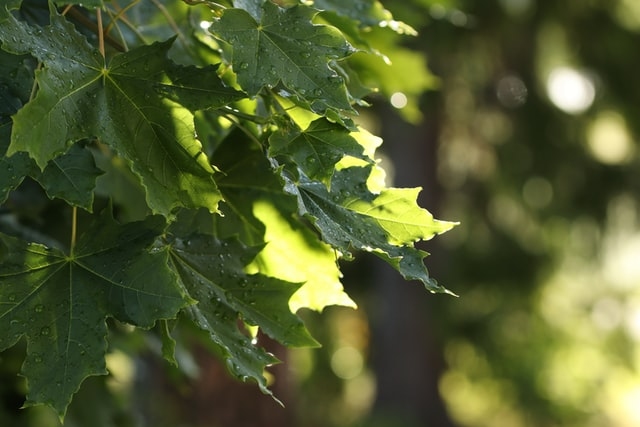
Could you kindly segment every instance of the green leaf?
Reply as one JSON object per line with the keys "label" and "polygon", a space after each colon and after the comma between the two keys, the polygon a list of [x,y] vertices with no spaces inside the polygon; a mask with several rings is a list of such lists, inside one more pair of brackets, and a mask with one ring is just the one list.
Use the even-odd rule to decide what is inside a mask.
{"label": "green leaf", "polygon": [[168,251],[160,250],[150,253],[146,250],[164,229],[165,223],[161,217],[151,217],[145,221],[118,225],[106,209],[80,238],[73,254],[67,255],[61,251],[0,234],[0,240],[8,249],[8,255],[4,258],[0,272],[0,351],[12,346],[24,335],[27,339],[27,354],[22,371],[29,384],[26,406],[44,403],[53,407],[62,418],[71,399],[83,380],[89,376],[106,374],[104,357],[107,347],[106,337],[107,331],[106,318],[111,317],[140,327],[149,328],[159,319],[172,318],[189,301],[176,285],[176,278],[167,267]]}
{"label": "green leaf", "polygon": [[269,154],[273,156],[284,155],[290,156],[306,175],[313,180],[318,180],[329,186],[337,163],[345,156],[350,156],[374,163],[371,159],[364,154],[364,148],[351,136],[349,131],[343,127],[323,119],[317,119],[308,126],[304,131],[283,129],[269,138],[270,146]]}
{"label": "green leaf", "polygon": [[33,74],[34,62],[31,57],[14,55],[0,50],[0,204],[6,200],[10,191],[18,186],[29,172],[32,163],[26,153],[19,153],[7,158],[6,151],[9,146],[12,127],[12,120],[10,116],[14,114],[28,101],[33,81]]}
{"label": "green leaf", "polygon": [[218,78],[210,78],[216,75],[219,64],[218,65],[199,68],[192,66],[179,66],[175,65],[166,70],[172,83],[170,84],[160,83],[157,88],[161,94],[193,111],[214,108],[219,108],[246,97],[245,94],[232,88],[225,86],[223,82]]}
{"label": "green leaf", "polygon": [[10,191],[14,189],[20,184],[31,169],[32,161],[26,153],[18,153],[8,158],[5,153],[10,141],[11,122],[0,123],[0,204],[6,201]]}
{"label": "green leaf", "polygon": [[257,256],[252,266],[255,270],[267,275],[277,277],[287,281],[303,283],[301,287],[292,295],[289,301],[289,307],[292,312],[296,312],[299,308],[307,308],[321,312],[326,306],[337,305],[356,308],[356,304],[345,292],[340,280],[342,276],[340,272],[335,251],[328,245],[319,240],[316,234],[266,201],[255,203],[254,213],[266,226],[264,238],[267,243],[264,248]]}
{"label": "green leaf", "polygon": [[93,190],[97,178],[103,172],[95,166],[94,158],[88,150],[76,143],[71,149],[61,156],[49,161],[43,172],[34,167],[30,175],[38,181],[45,190],[50,198],[61,198],[75,206],[79,206],[91,212],[93,204]]}
{"label": "green leaf", "polygon": [[340,16],[349,18],[349,21],[359,22],[361,27],[368,27],[375,26],[388,28],[400,34],[406,34],[417,35],[416,31],[405,23],[394,20],[392,14],[377,0],[353,0],[349,1],[337,0],[314,0],[313,6],[317,9],[334,13]]}
{"label": "green leaf", "polygon": [[312,181],[302,175],[299,183],[290,185],[290,190],[297,194],[300,210],[310,216],[321,233],[324,240],[346,255],[353,248],[372,252],[387,261],[407,279],[420,280],[431,292],[449,292],[429,276],[422,260],[427,254],[414,248],[413,241],[428,239],[453,227],[454,223],[435,220],[427,211],[418,207],[415,198],[419,190],[415,189],[406,190],[388,189],[377,195],[369,192],[366,186],[366,182],[371,172],[371,168],[352,167],[335,172],[330,192],[322,183]]}
{"label": "green leaf", "polygon": [[175,356],[176,342],[173,338],[170,333],[169,327],[169,323],[166,319],[161,319],[158,323],[156,327],[158,329],[161,340],[162,345],[161,349],[162,353],[164,359],[172,365],[177,367],[178,363]]}
{"label": "green leaf", "polygon": [[218,183],[226,201],[221,206],[224,217],[216,217],[217,234],[228,236],[236,234],[244,241],[252,245],[267,243],[250,266],[250,270],[291,282],[304,283],[289,300],[289,307],[293,313],[303,306],[320,311],[328,305],[342,305],[354,308],[355,304],[346,294],[340,281],[341,276],[334,251],[318,239],[317,235],[294,218],[297,208],[295,198],[284,192],[284,182],[273,170],[259,148],[243,138],[241,133],[233,133],[217,150],[214,158],[224,174]]}
{"label": "green leaf", "polygon": [[219,346],[223,357],[232,373],[242,379],[253,378],[265,393],[269,393],[263,373],[265,367],[277,361],[253,343],[250,337],[238,328],[239,319],[250,325],[258,326],[271,337],[288,346],[313,346],[318,345],[304,327],[300,319],[289,311],[288,300],[299,285],[257,274],[246,274],[245,267],[260,249],[246,247],[236,239],[221,240],[209,235],[197,234],[184,239],[175,239],[168,243],[171,255],[171,264],[185,290],[198,304],[187,308],[185,312],[200,328],[208,333],[213,342]]}
{"label": "green leaf", "polygon": [[[166,69],[178,69],[165,57],[172,41],[145,46],[114,57],[107,67],[99,53],[62,17],[52,10],[51,25],[42,29],[31,27],[10,16],[0,28],[0,36],[5,48],[21,53],[30,53],[46,65],[36,76],[39,89],[36,97],[16,114],[9,154],[26,150],[41,168],[58,155],[67,151],[71,143],[83,138],[95,136],[112,147],[126,160],[147,191],[147,203],[153,212],[168,215],[176,206],[203,207],[215,212],[220,196],[212,176],[213,171],[195,136],[192,113],[159,95],[156,90],[160,82],[166,87],[171,85]],[[206,83],[201,96],[210,97]],[[210,69],[210,79],[218,79],[217,75]],[[211,103],[215,105],[215,97],[211,97]]]}
{"label": "green leaf", "polygon": [[265,226],[254,214],[254,204],[262,200],[269,200],[273,203],[290,203],[283,199],[288,197],[282,189],[282,181],[272,170],[260,148],[247,139],[243,133],[237,130],[229,135],[214,153],[213,157],[222,173],[218,181],[219,187],[225,202],[221,204],[220,209],[223,215],[215,219],[216,225],[216,235],[224,238],[236,235],[244,242],[250,245],[259,245],[264,243]]}
{"label": "green leaf", "polygon": [[214,35],[232,46],[232,63],[240,85],[251,97],[256,95],[265,87],[274,89],[280,82],[284,87],[279,93],[286,97],[293,96],[308,104],[313,111],[322,114],[329,110],[348,112],[352,110],[343,80],[331,63],[344,58],[353,53],[353,49],[340,33],[332,27],[312,24],[311,20],[316,10],[303,6],[297,6],[285,9],[281,8],[269,1],[263,3],[263,13],[259,22],[243,9],[226,9],[219,20],[215,21],[210,29]]}

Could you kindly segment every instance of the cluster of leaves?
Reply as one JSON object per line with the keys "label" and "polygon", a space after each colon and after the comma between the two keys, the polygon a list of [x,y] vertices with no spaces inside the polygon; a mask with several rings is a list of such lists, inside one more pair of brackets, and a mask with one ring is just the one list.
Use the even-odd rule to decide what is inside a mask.
{"label": "cluster of leaves", "polygon": [[[172,329],[185,323],[205,331],[235,377],[254,380],[268,394],[264,368],[277,361],[255,339],[256,328],[287,346],[316,345],[295,312],[302,307],[320,310],[329,304],[355,305],[342,289],[337,261],[357,249],[372,252],[393,265],[405,278],[419,280],[432,292],[447,292],[429,276],[423,262],[425,254],[413,244],[447,230],[454,224],[436,220],[416,203],[418,189],[385,188],[373,153],[380,141],[357,126],[353,119],[368,92],[350,60],[355,52],[378,55],[364,35],[371,26],[407,33],[376,0],[273,3],[265,0],[133,2],[125,7],[101,0],[67,1],[66,6],[39,0],[7,0],[0,7],[0,199],[0,352],[26,337],[27,351],[22,370],[30,385],[26,405],[49,404],[62,416],[85,377],[106,374],[107,319],[157,331],[162,337],[166,359],[175,363]],[[58,225],[48,228],[24,221],[23,197],[34,185],[60,204]]]}

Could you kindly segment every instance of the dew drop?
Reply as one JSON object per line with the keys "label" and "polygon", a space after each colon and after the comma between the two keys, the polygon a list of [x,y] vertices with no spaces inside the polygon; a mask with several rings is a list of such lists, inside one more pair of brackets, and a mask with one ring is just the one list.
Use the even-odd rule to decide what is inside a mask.
{"label": "dew drop", "polygon": [[15,294],[11,294],[8,296],[8,300],[11,302],[14,302],[16,300],[16,296]]}
{"label": "dew drop", "polygon": [[43,312],[44,308],[45,307],[41,304],[39,304],[35,306],[35,312],[39,313]]}
{"label": "dew drop", "polygon": [[322,96],[323,92],[322,89],[318,88],[314,90],[314,95],[317,96]]}
{"label": "dew drop", "polygon": [[311,55],[310,52],[307,52],[305,51],[301,53],[301,56],[306,59],[309,58],[310,58]]}
{"label": "dew drop", "polygon": [[249,64],[246,62],[241,62],[239,66],[240,71],[241,70],[245,70],[249,68]]}
{"label": "dew drop", "polygon": [[46,326],[44,327],[42,327],[40,331],[40,335],[44,336],[48,336],[50,333],[50,328]]}

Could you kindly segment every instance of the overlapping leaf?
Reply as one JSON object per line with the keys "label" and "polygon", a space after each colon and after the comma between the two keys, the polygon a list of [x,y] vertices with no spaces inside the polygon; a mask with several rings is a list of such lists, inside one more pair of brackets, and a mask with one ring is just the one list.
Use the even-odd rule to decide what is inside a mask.
{"label": "overlapping leaf", "polygon": [[392,14],[377,0],[353,0],[349,1],[337,0],[314,0],[313,6],[320,10],[333,12],[340,16],[347,17],[352,22],[358,22],[362,27],[374,26],[387,27],[399,33],[412,34],[416,32],[408,25],[398,21],[394,20]]}
{"label": "overlapping leaf", "polygon": [[73,254],[69,255],[61,251],[0,234],[0,241],[7,249],[0,272],[0,351],[12,346],[24,335],[27,339],[27,355],[21,372],[28,380],[27,406],[42,403],[50,404],[62,417],[73,395],[87,376],[106,374],[104,356],[107,348],[106,337],[107,331],[106,318],[110,317],[145,328],[152,326],[157,319],[174,317],[179,309],[189,301],[176,285],[174,275],[167,267],[167,250],[150,253],[146,250],[164,229],[164,220],[160,217],[151,217],[146,221],[118,225],[106,210],[80,238]]}
{"label": "overlapping leaf", "polygon": [[61,198],[73,205],[82,207],[88,211],[92,211],[93,203],[93,190],[97,178],[103,172],[96,167],[92,154],[81,146],[76,144],[64,154],[50,161],[42,172],[34,166],[31,170],[31,176],[38,181],[45,190],[50,198]]}
{"label": "overlapping leaf", "polygon": [[352,111],[347,92],[342,77],[330,66],[330,62],[342,59],[352,53],[353,49],[336,29],[328,26],[314,25],[311,20],[316,10],[303,6],[281,8],[267,0],[262,6],[262,14],[258,20],[247,11],[235,8],[225,10],[220,19],[214,22],[210,29],[212,33],[232,46],[232,62],[240,86],[252,96],[258,94],[263,87],[272,88],[281,82],[285,87],[280,93],[284,96],[294,96],[310,105],[315,112],[324,113],[328,110],[343,111]]}
{"label": "overlapping leaf", "polygon": [[453,227],[454,223],[435,220],[427,211],[418,207],[415,200],[418,189],[409,190],[387,189],[376,195],[369,192],[366,183],[371,168],[352,167],[335,172],[330,191],[321,183],[313,181],[302,175],[299,184],[288,187],[297,193],[300,210],[310,216],[321,233],[324,240],[344,253],[348,253],[352,249],[371,251],[390,263],[407,279],[420,280],[431,292],[449,292],[428,275],[423,259],[427,254],[414,248],[413,243],[418,240],[428,239]]}
{"label": "overlapping leaf", "polygon": [[16,113],[28,99],[33,82],[32,74],[34,65],[32,60],[27,56],[12,55],[0,50],[0,204],[5,201],[9,192],[20,184],[29,171],[32,163],[25,153],[20,153],[10,157],[5,156],[9,145],[12,126],[12,121],[10,116]]}
{"label": "overlapping leaf", "polygon": [[214,156],[224,175],[218,182],[225,199],[221,207],[225,217],[216,219],[219,234],[231,235],[236,234],[252,245],[267,243],[250,266],[256,271],[291,282],[304,283],[290,298],[289,303],[292,312],[304,306],[319,311],[330,305],[356,306],[346,294],[340,281],[341,276],[334,252],[329,246],[318,240],[317,235],[297,221],[294,216],[297,210],[295,199],[284,192],[282,179],[276,175],[260,150],[238,134],[232,134],[216,152]]}
{"label": "overlapping leaf", "polygon": [[186,313],[200,328],[204,330],[219,347],[231,372],[241,379],[254,379],[265,393],[269,393],[264,375],[264,368],[277,360],[254,344],[249,336],[237,328],[239,319],[250,325],[258,326],[270,336],[288,346],[308,346],[317,344],[308,333],[299,319],[289,311],[287,301],[299,285],[258,274],[246,274],[244,269],[260,248],[248,248],[236,239],[220,240],[210,235],[196,234],[184,239],[175,239],[168,244],[171,255],[171,265],[185,290],[199,304],[186,308]]}
{"label": "overlapping leaf", "polygon": [[179,103],[192,111],[209,109],[210,108],[219,108],[246,97],[246,95],[232,88],[225,86],[219,78],[211,78],[216,75],[218,67],[218,65],[199,68],[192,66],[179,66],[175,65],[165,70],[170,78],[170,84],[160,83],[158,87],[159,92],[168,98]]}
{"label": "overlapping leaf", "polygon": [[[220,196],[212,176],[213,171],[195,136],[192,112],[160,96],[157,85],[162,84],[166,90],[172,84],[166,70],[171,70],[171,77],[180,80],[194,70],[190,67],[180,68],[167,59],[166,55],[172,41],[145,46],[116,56],[106,65],[101,55],[62,17],[52,10],[51,25],[43,28],[35,28],[18,21],[5,11],[5,16],[0,27],[0,37],[4,48],[17,53],[30,53],[43,62],[44,67],[36,76],[39,88],[37,96],[15,115],[11,143],[8,154],[26,150],[42,169],[50,160],[67,150],[72,142],[87,137],[96,136],[111,146],[130,163],[131,168],[140,178],[147,192],[147,201],[152,211],[168,215],[176,206],[205,207],[210,210],[216,210]],[[199,96],[210,100],[212,106],[220,93],[211,91],[209,80],[202,79]],[[177,98],[187,97],[184,93],[189,92],[188,102],[190,106],[194,103],[193,88],[177,85],[176,90]],[[218,80],[214,69],[210,67],[208,79]]]}
{"label": "overlapping leaf", "polygon": [[282,155],[290,156],[310,179],[322,181],[328,186],[335,169],[335,165],[345,156],[350,156],[362,159],[373,163],[373,161],[364,154],[364,148],[350,134],[348,130],[324,119],[318,119],[310,124],[308,128],[303,131],[296,130],[290,131],[285,129],[271,136],[269,153],[273,156]]}

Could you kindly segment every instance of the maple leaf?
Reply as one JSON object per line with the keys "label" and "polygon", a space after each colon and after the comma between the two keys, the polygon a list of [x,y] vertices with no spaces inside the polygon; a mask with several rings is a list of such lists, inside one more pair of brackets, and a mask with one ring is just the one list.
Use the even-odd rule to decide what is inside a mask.
{"label": "maple leaf", "polygon": [[[9,155],[26,150],[42,169],[50,160],[67,151],[71,143],[86,137],[97,137],[110,146],[127,161],[146,189],[148,205],[154,213],[168,215],[176,206],[205,207],[214,212],[221,197],[213,178],[213,170],[195,135],[192,112],[171,101],[161,94],[172,91],[179,102],[184,97],[189,106],[194,105],[194,90],[198,89],[200,98],[208,98],[211,106],[219,105],[220,85],[212,85],[208,79],[219,80],[213,66],[200,71],[202,85],[196,88],[180,83],[172,87],[171,79],[195,83],[188,76],[195,68],[178,66],[167,59],[167,52],[174,40],[141,47],[113,57],[108,65],[96,49],[52,8],[50,25],[42,28],[28,26],[7,13],[0,26],[0,37],[4,49],[17,53],[30,53],[44,63],[44,68],[35,74],[39,89],[35,98],[15,114]],[[231,90],[224,95],[234,97]]]}
{"label": "maple leaf", "polygon": [[30,175],[39,182],[50,198],[61,198],[73,205],[82,207],[88,211],[92,211],[93,203],[93,190],[97,178],[103,172],[95,166],[94,158],[90,152],[79,144],[75,144],[64,154],[50,161],[42,172],[36,167],[31,168]]}
{"label": "maple leaf", "polygon": [[218,20],[214,21],[210,30],[216,37],[230,44],[232,48],[231,62],[237,75],[239,85],[251,96],[257,95],[264,87],[275,88],[280,82],[285,87],[279,93],[286,97],[293,96],[308,104],[313,111],[323,114],[329,110],[353,112],[343,79],[331,65],[331,61],[338,61],[353,53],[354,49],[336,29],[325,25],[316,25],[311,22],[312,18],[318,11],[308,7],[300,5],[288,8],[282,8],[267,0],[258,11],[255,7],[253,14],[238,8],[226,9]]}
{"label": "maple leaf", "polygon": [[320,241],[315,233],[296,219],[297,208],[295,198],[283,191],[284,183],[273,169],[258,147],[252,144],[240,133],[232,133],[213,155],[224,174],[218,181],[225,200],[221,207],[224,216],[215,218],[217,234],[227,236],[238,235],[244,242],[254,245],[265,245],[249,266],[249,270],[303,285],[289,299],[290,310],[294,312],[303,306],[319,311],[330,305],[356,306],[346,294],[340,281],[341,276],[333,249]]}
{"label": "maple leaf", "polygon": [[429,239],[452,228],[456,223],[437,220],[427,211],[416,205],[416,199],[419,189],[383,189],[380,194],[373,194],[368,189],[366,183],[371,173],[371,167],[351,167],[337,171],[334,175],[330,191],[321,182],[313,181],[301,173],[299,183],[292,183],[287,188],[298,197],[299,208],[301,212],[310,216],[326,242],[346,254],[353,248],[374,253],[392,265],[407,279],[419,280],[432,292],[450,292],[429,276],[422,259],[428,254],[413,247],[415,241]]}
{"label": "maple leaf", "polygon": [[11,157],[6,157],[6,151],[9,145],[12,126],[11,115],[15,114],[28,100],[33,81],[32,74],[35,65],[33,60],[27,56],[12,55],[0,49],[0,204],[5,201],[10,191],[18,186],[29,172],[32,162],[25,153],[19,153]]}
{"label": "maple leaf", "polygon": [[271,337],[288,346],[316,346],[317,342],[310,336],[299,318],[289,311],[287,301],[300,285],[257,274],[246,274],[245,267],[261,248],[248,248],[236,239],[221,240],[211,235],[194,234],[184,239],[174,238],[166,243],[171,255],[171,265],[186,293],[199,303],[185,309],[186,315],[200,328],[208,333],[211,339],[220,349],[230,371],[243,380],[250,378],[256,381],[263,392],[270,394],[264,375],[265,367],[278,361],[253,342],[252,338],[238,328],[238,319],[249,325],[257,326]]}
{"label": "maple leaf", "polygon": [[347,2],[340,0],[315,0],[313,6],[319,10],[331,12],[343,17],[350,18],[345,22],[358,22],[360,26],[367,27],[373,26],[386,27],[400,34],[406,34],[417,35],[416,31],[405,23],[394,20],[392,14],[377,0],[354,0]]}
{"label": "maple leaf", "polygon": [[27,379],[29,387],[26,406],[44,403],[53,407],[62,418],[71,399],[83,380],[89,376],[106,374],[104,357],[107,347],[106,337],[107,333],[106,318],[110,317],[144,328],[150,328],[156,320],[175,317],[179,309],[191,302],[175,284],[176,278],[167,267],[168,251],[158,250],[151,253],[146,250],[164,229],[165,223],[162,217],[156,216],[143,221],[119,225],[113,220],[109,208],[105,210],[80,238],[73,253],[68,255],[58,249],[24,241],[2,234],[0,240],[5,248],[0,273],[0,351],[12,346],[24,335],[27,339],[27,355],[21,371]]}
{"label": "maple leaf", "polygon": [[273,156],[284,155],[290,156],[307,176],[311,179],[318,180],[329,185],[337,163],[345,156],[350,156],[374,163],[371,159],[364,154],[364,147],[353,138],[348,130],[323,118],[313,121],[304,131],[283,129],[269,138],[270,145],[269,154]]}

